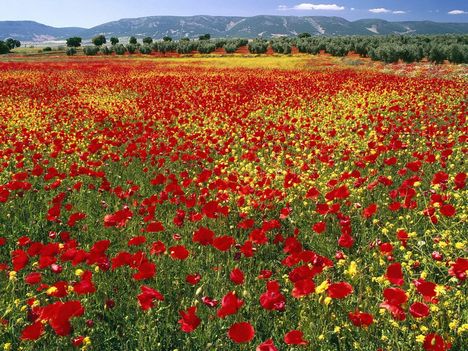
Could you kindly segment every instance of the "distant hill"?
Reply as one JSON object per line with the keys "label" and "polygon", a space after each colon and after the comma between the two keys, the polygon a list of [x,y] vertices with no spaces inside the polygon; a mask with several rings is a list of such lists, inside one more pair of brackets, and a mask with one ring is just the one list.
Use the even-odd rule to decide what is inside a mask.
{"label": "distant hill", "polygon": [[57,28],[49,26],[32,21],[0,21],[0,40],[8,38],[13,38],[22,41],[39,41],[37,42],[66,38],[82,32],[86,29],[82,28],[76,27],[61,28]]}
{"label": "distant hill", "polygon": [[254,38],[260,36],[268,38],[276,36],[295,35],[299,33],[306,32],[316,35],[364,35],[413,34],[468,34],[468,23],[440,23],[428,21],[415,21],[393,22],[377,19],[364,19],[356,21],[349,21],[340,17],[310,16],[301,17],[295,16],[273,16],[263,15],[251,17],[217,16],[200,16],[183,17],[177,16],[154,16],[120,20],[106,23],[89,29],[79,28],[57,28],[48,26],[31,21],[0,21],[0,39],[12,37],[21,41],[39,41],[63,39],[72,36],[80,36],[87,39],[99,34],[109,36],[128,37],[128,36],[161,38],[165,36],[170,36],[176,39],[183,37],[197,37],[208,32],[213,37],[233,37]]}

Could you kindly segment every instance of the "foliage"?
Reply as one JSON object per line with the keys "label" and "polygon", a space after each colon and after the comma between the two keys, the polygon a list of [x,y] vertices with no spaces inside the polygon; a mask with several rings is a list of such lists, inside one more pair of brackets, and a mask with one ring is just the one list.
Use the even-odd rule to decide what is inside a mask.
{"label": "foliage", "polygon": [[199,40],[203,41],[205,40],[209,40],[211,39],[211,35],[209,34],[203,34],[205,35],[200,35],[199,38]]}
{"label": "foliage", "polygon": [[[328,57],[301,58],[301,65],[288,66],[299,59],[287,57],[155,60],[74,57],[70,60],[35,58],[0,61],[0,109],[5,116],[0,133],[0,346],[2,350],[42,351],[51,350],[300,350],[386,350],[445,351],[466,349],[468,337],[467,258],[466,80],[445,75],[451,69],[463,72],[463,67],[428,67],[441,76],[409,75],[418,65],[404,67],[409,72],[379,71],[376,64],[354,69]],[[282,66],[277,70],[265,64],[280,60]],[[323,67],[305,67],[304,62],[324,63]],[[232,67],[218,66],[225,61]]]}
{"label": "foliage", "polygon": [[83,53],[88,56],[94,56],[98,54],[100,50],[101,49],[97,46],[86,46],[84,47],[83,48]]}
{"label": "foliage", "polygon": [[114,46],[119,43],[119,39],[116,37],[111,37],[110,40],[111,45]]}
{"label": "foliage", "polygon": [[127,47],[122,44],[118,44],[114,46],[113,47],[114,52],[118,55],[124,55],[127,51]]}
{"label": "foliage", "polygon": [[7,45],[10,50],[12,50],[21,46],[21,42],[18,40],[11,38],[9,38],[5,40],[5,44]]}
{"label": "foliage", "polygon": [[66,51],[66,55],[69,56],[73,56],[77,54],[77,49],[74,47],[68,47]]}
{"label": "foliage", "polygon": [[82,38],[80,37],[71,37],[66,40],[66,43],[67,47],[80,47],[82,42]]}
{"label": "foliage", "polygon": [[149,37],[145,37],[144,39],[143,37],[143,43],[147,45],[151,45],[153,42],[153,38]]}
{"label": "foliage", "polygon": [[96,46],[100,46],[106,43],[106,39],[104,35],[98,35],[92,39],[92,43]]}
{"label": "foliage", "polygon": [[8,46],[5,42],[0,40],[0,54],[6,54],[10,52],[10,50]]}
{"label": "foliage", "polygon": [[269,45],[268,41],[267,41],[263,39],[254,39],[253,41],[249,42],[248,47],[250,53],[255,54],[264,54],[267,52]]}
{"label": "foliage", "polygon": [[144,45],[143,45],[139,47],[139,50],[141,54],[143,54],[147,55],[151,54],[153,50],[152,51],[152,46],[148,44]]}

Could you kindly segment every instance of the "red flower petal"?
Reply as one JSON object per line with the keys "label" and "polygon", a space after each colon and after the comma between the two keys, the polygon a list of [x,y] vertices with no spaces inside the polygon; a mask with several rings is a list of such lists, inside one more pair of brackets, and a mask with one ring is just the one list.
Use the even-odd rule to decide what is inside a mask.
{"label": "red flower petal", "polygon": [[229,338],[236,343],[243,343],[250,342],[254,337],[255,333],[254,329],[250,323],[246,322],[241,322],[239,323],[235,323],[229,328],[228,333]]}

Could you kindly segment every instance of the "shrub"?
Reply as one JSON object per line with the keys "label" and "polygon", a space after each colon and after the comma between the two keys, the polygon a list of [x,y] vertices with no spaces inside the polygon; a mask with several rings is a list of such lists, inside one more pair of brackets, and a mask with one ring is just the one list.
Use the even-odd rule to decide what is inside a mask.
{"label": "shrub", "polygon": [[226,53],[235,53],[238,48],[237,44],[234,42],[229,42],[224,45],[224,49]]}
{"label": "shrub", "polygon": [[110,48],[107,46],[103,46],[100,51],[102,54],[107,55],[111,55],[113,52],[112,48]]}
{"label": "shrub", "polygon": [[251,42],[248,45],[249,52],[252,54],[264,54],[267,52],[269,44],[267,41],[260,39],[256,39]]}
{"label": "shrub", "polygon": [[137,49],[137,45],[133,44],[128,44],[127,43],[126,48],[129,54],[133,54],[135,53]]}
{"label": "shrub", "polygon": [[148,45],[144,45],[139,48],[140,53],[143,54],[148,55],[152,53],[152,51],[153,51],[151,46],[147,44]]}
{"label": "shrub", "polygon": [[113,47],[114,52],[118,55],[123,55],[127,52],[127,48],[122,44],[118,44]]}
{"label": "shrub", "polygon": [[431,49],[428,56],[429,61],[436,64],[442,64],[445,60],[447,57],[446,53],[443,47],[438,45],[436,45],[431,48]]}
{"label": "shrub", "polygon": [[77,49],[74,47],[69,47],[68,49],[67,47],[66,54],[68,56],[73,56],[77,53]]}
{"label": "shrub", "polygon": [[52,51],[52,48],[50,47],[45,47],[41,50],[44,52],[48,52]]}
{"label": "shrub", "polygon": [[83,48],[83,50],[84,54],[88,56],[93,56],[97,55],[100,49],[96,46],[87,46]]}
{"label": "shrub", "polygon": [[198,51],[202,54],[207,54],[211,53],[216,50],[216,45],[212,42],[206,41],[202,41],[198,46]]}

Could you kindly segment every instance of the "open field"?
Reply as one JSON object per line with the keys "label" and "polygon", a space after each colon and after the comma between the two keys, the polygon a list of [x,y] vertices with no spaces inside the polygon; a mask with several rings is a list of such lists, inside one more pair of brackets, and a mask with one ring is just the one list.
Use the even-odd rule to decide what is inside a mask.
{"label": "open field", "polygon": [[0,350],[307,350],[463,351],[468,343],[467,275],[468,271],[467,116],[467,65],[394,64],[386,65],[354,57],[336,58],[327,56],[189,57],[164,59],[148,57],[81,57],[12,55],[0,61]]}

